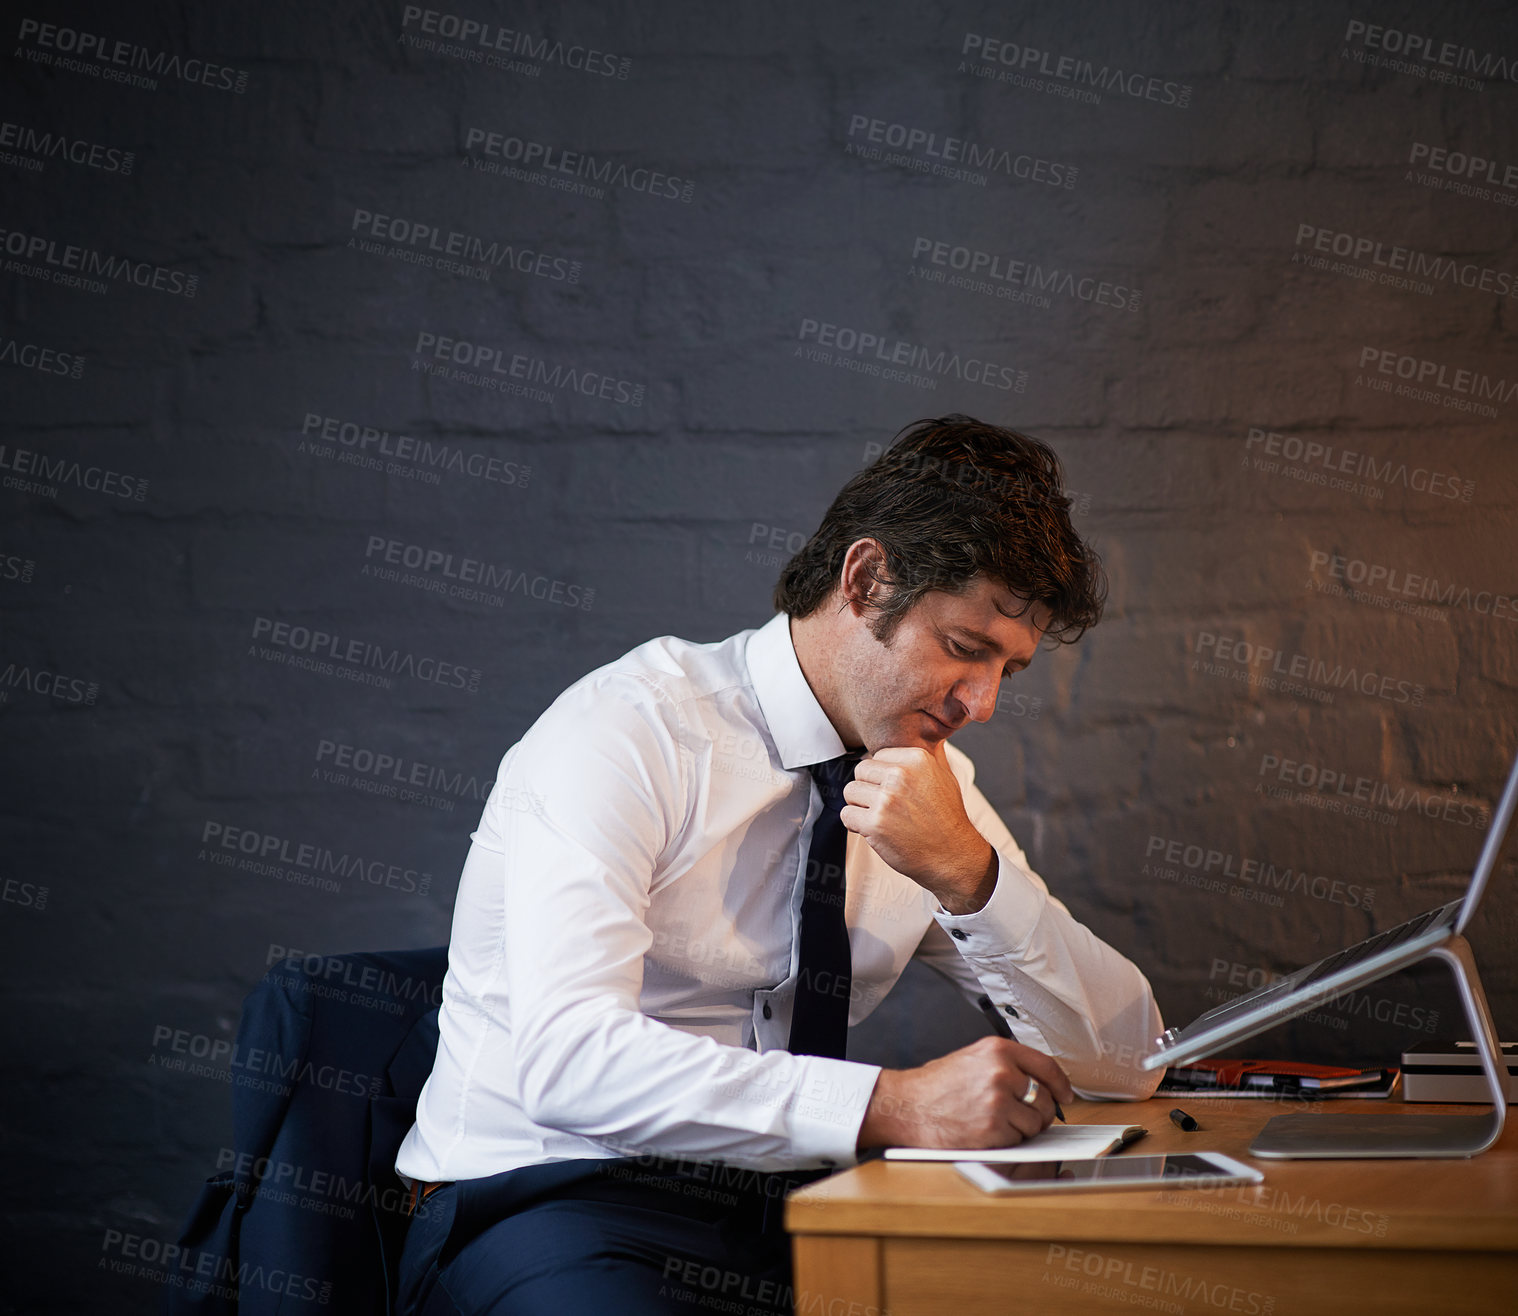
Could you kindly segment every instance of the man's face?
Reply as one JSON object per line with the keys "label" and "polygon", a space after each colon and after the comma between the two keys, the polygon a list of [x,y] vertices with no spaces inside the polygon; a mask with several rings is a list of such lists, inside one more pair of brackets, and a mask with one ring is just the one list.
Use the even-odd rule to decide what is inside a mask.
{"label": "man's face", "polygon": [[987,722],[994,712],[1001,680],[1024,669],[1032,659],[1049,618],[1042,605],[1025,611],[1024,602],[1000,585],[980,576],[964,594],[929,591],[904,616],[887,644],[876,640],[868,627],[873,612],[851,617],[847,643],[839,656],[837,702],[846,725],[838,728],[849,745],[863,744],[871,753],[888,746],[934,748],[970,721]]}

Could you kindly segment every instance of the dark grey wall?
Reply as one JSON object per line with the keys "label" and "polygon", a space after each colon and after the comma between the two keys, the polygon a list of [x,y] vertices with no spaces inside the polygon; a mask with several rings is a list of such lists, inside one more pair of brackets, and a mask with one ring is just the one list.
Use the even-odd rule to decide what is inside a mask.
{"label": "dark grey wall", "polygon": [[[674,6],[437,3],[509,47],[467,60],[398,4],[41,4],[16,7],[1,88],[0,355],[5,395],[0,561],[6,1102],[9,1237],[30,1273],[8,1268],[0,1311],[150,1311],[156,1272],[111,1273],[121,1234],[168,1241],[228,1136],[228,1084],[170,1066],[231,1039],[242,996],[282,947],[326,951],[445,941],[457,873],[497,760],[565,683],[656,633],[714,639],[765,620],[774,576],[843,481],[910,419],[962,409],[1054,442],[1113,581],[1108,619],[1077,647],[1040,657],[991,722],[962,736],[984,785],[1058,895],[1149,973],[1170,1020],[1458,891],[1518,734],[1514,473],[1518,34],[1509,5],[889,3]],[[1255,1044],[1318,1058],[1390,1060],[1406,1041],[1460,1028],[1439,982],[1408,975]],[[1503,1034],[1518,1033],[1518,922],[1509,859],[1472,934]],[[918,983],[860,1032],[858,1053],[897,1059],[951,1043],[940,998]],[[386,576],[386,554],[489,564],[501,583],[484,601],[450,596],[438,567]],[[388,758],[424,782],[420,800],[367,789],[388,779],[335,760]],[[307,886],[301,847],[365,874]],[[494,170],[529,142],[553,152],[525,181]],[[991,156],[969,179],[932,172],[966,143]],[[622,174],[581,192],[568,153]],[[266,871],[236,866],[247,843],[290,857]],[[467,269],[425,261],[427,225]],[[440,342],[484,365],[450,376]]]}

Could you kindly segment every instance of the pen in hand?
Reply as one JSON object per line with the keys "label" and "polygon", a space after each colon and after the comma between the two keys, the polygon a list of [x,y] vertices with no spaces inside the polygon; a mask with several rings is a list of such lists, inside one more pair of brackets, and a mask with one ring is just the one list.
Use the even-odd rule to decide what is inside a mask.
{"label": "pen in hand", "polygon": [[[1016,1040],[1009,1026],[1001,1016],[988,996],[983,995],[978,998],[979,1008],[987,1018],[996,1034],[1008,1040]],[[1055,1116],[1062,1124],[1067,1122],[1059,1103],[1051,1097]]]}

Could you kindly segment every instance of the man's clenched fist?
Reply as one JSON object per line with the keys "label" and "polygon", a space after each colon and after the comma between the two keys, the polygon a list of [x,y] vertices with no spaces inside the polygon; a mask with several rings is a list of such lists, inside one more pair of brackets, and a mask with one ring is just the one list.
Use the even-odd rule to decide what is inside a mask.
{"label": "man's clenched fist", "polygon": [[919,747],[884,747],[857,764],[854,780],[846,785],[840,819],[847,828],[863,836],[886,864],[930,890],[950,914],[973,913],[985,904],[995,883],[998,862],[993,848],[975,828],[965,810],[961,788],[946,760],[946,742],[939,742],[932,751]]}

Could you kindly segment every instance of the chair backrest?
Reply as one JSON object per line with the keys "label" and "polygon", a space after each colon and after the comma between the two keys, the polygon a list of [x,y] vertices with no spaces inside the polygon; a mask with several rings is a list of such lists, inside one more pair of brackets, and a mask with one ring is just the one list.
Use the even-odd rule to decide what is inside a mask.
{"label": "chair backrest", "polygon": [[245,1000],[233,1055],[233,1164],[208,1180],[180,1238],[183,1285],[169,1289],[164,1310],[174,1316],[237,1312],[239,1316],[284,1316],[308,1310],[325,1316],[369,1316],[390,1310],[395,1264],[405,1229],[404,1186],[393,1170],[394,1155],[414,1119],[417,1098],[432,1066],[437,1044],[437,1009],[447,962],[446,946],[429,949],[290,958],[273,967]]}

